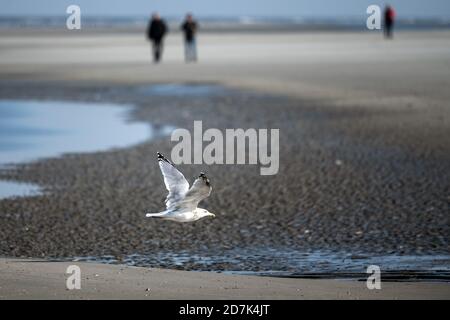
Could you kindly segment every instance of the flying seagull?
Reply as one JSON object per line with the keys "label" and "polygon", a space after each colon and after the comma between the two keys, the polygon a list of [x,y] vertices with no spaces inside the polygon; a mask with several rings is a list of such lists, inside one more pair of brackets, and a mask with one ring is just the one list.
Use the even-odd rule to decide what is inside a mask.
{"label": "flying seagull", "polygon": [[169,193],[165,201],[166,205],[166,210],[159,213],[147,213],[145,217],[156,218],[181,222],[190,222],[195,221],[207,216],[215,217],[215,215],[207,210],[197,207],[200,201],[206,198],[210,195],[212,189],[209,180],[202,171],[199,176],[194,182],[192,186],[189,189],[189,184],[182,173],[175,168],[175,166],[160,153],[158,151],[158,161],[164,180],[165,185]]}

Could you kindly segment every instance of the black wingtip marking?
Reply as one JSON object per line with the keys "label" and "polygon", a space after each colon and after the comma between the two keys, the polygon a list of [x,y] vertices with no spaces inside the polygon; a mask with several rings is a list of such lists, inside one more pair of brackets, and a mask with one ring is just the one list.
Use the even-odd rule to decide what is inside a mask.
{"label": "black wingtip marking", "polygon": [[157,157],[158,161],[164,161],[173,166],[174,166],[173,163],[166,158],[165,159],[164,155],[159,152],[157,152]]}
{"label": "black wingtip marking", "polygon": [[159,152],[157,152],[157,157],[159,161],[165,161],[170,162]]}
{"label": "black wingtip marking", "polygon": [[208,186],[210,186],[210,182],[205,173],[201,172],[199,176],[200,179],[201,177],[204,182],[205,180],[205,184]]}

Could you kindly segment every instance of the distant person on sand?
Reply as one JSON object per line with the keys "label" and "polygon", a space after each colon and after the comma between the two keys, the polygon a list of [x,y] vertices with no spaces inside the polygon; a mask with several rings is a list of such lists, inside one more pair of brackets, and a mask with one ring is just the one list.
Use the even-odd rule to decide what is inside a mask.
{"label": "distant person on sand", "polygon": [[184,32],[185,42],[185,61],[190,62],[197,61],[196,39],[195,38],[198,26],[196,21],[193,18],[192,14],[188,13],[185,20],[181,26],[181,30]]}
{"label": "distant person on sand", "polygon": [[151,18],[148,28],[147,33],[148,39],[152,42],[152,46],[154,62],[157,63],[159,62],[162,56],[163,46],[163,38],[167,32],[167,26],[164,20],[160,17],[158,13],[154,13]]}
{"label": "distant person on sand", "polygon": [[395,12],[393,8],[389,5],[387,5],[384,11],[384,33],[385,37],[390,39],[391,38],[393,37],[393,28],[395,17]]}

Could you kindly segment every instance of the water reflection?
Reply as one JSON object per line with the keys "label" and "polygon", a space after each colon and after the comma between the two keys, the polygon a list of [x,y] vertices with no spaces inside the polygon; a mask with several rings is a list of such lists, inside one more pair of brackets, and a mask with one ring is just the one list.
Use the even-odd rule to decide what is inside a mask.
{"label": "water reflection", "polygon": [[450,281],[450,255],[393,255],[353,254],[346,252],[339,252],[323,250],[319,251],[300,251],[289,248],[239,248],[218,252],[202,252],[180,251],[175,252],[161,251],[150,254],[134,254],[117,257],[109,255],[103,256],[74,257],[72,261],[86,261],[113,264],[117,263],[135,266],[171,268],[179,268],[187,270],[217,271],[234,274],[280,276],[287,277],[334,278],[367,278],[366,270],[369,265],[379,265],[383,271],[383,276],[392,280],[405,280]]}
{"label": "water reflection", "polygon": [[36,195],[41,193],[39,186],[33,184],[17,182],[9,181],[0,181],[0,198],[8,198],[18,196],[29,196]]}
{"label": "water reflection", "polygon": [[[127,117],[132,106],[122,105],[75,102],[41,101],[0,100],[0,167],[13,163],[20,163],[48,157],[54,157],[65,153],[90,152],[125,147],[142,142],[153,137],[170,134],[172,128],[167,126],[159,127],[154,127],[146,123],[128,122]],[[37,187],[27,184],[16,184],[12,182],[2,182],[0,189],[0,197],[8,197],[12,195],[23,195],[31,190],[35,191]]]}

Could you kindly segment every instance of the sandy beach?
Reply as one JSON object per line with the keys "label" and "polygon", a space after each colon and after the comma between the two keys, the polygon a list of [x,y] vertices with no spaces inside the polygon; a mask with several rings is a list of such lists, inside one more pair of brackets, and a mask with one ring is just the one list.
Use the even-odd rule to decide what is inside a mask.
{"label": "sandy beach", "polygon": [[178,33],[169,36],[165,43],[164,63],[155,67],[150,63],[150,45],[139,31],[117,34],[107,32],[103,34],[92,31],[71,32],[67,31],[19,31],[13,32],[2,30],[1,74],[9,80],[18,79],[58,81],[62,80],[128,84],[156,82],[218,82],[241,88],[259,89],[263,92],[290,94],[304,99],[315,98],[339,105],[367,105],[372,107],[379,105],[391,107],[435,105],[444,104],[450,98],[446,89],[449,84],[447,63],[449,51],[447,41],[450,36],[450,31],[424,31],[399,33],[394,41],[385,41],[378,32],[320,32],[257,34],[224,33],[199,35],[199,54],[201,63],[187,66],[183,61],[182,36]]}
{"label": "sandy beach", "polygon": [[[315,280],[226,275],[207,272],[192,272],[124,266],[83,263],[65,263],[34,260],[0,259],[0,299],[148,299],[179,299],[187,298],[197,300],[224,299],[228,300],[249,299],[330,299],[347,300],[370,299],[448,299],[450,292],[450,285],[443,283],[385,283],[381,290],[368,290],[365,282],[334,280]],[[65,272],[68,265],[77,264],[81,270],[81,289],[67,290],[66,281],[68,276]]]}
{"label": "sandy beach", "polygon": [[[163,63],[155,66],[150,60],[150,48],[142,33],[134,33],[0,30],[0,98],[114,103],[134,105],[129,120],[191,129],[195,120],[202,120],[206,128],[280,128],[280,172],[274,176],[260,176],[257,166],[183,165],[186,177],[193,177],[203,170],[207,172],[215,189],[204,205],[218,215],[215,220],[186,225],[144,220],[143,213],[161,210],[165,192],[154,155],[158,151],[169,154],[173,145],[168,138],[156,139],[125,148],[92,153],[77,153],[18,165],[0,172],[1,179],[36,183],[47,191],[42,196],[0,199],[0,255],[4,257],[55,259],[79,257],[113,257],[116,263],[125,263],[134,253],[143,256],[135,265],[187,270],[222,271],[236,270],[257,272],[274,269],[292,274],[300,271],[286,262],[293,253],[306,255],[319,251],[354,256],[353,262],[365,269],[368,257],[397,256],[449,256],[450,147],[450,92],[450,31],[399,32],[393,41],[384,41],[378,32],[298,32],[262,34],[237,33],[205,34],[199,37],[199,64],[184,64],[181,34],[171,34],[166,42]],[[295,299],[450,298],[448,283],[386,283],[381,291],[368,291],[364,282],[255,277],[80,263],[86,270],[87,289],[71,293],[64,288],[64,262],[31,262],[2,259],[0,263],[0,297],[5,298],[184,298],[186,292],[195,292],[195,298],[278,298]],[[205,95],[148,94],[151,84],[217,84],[217,90]],[[207,264],[188,258],[181,266],[169,257],[175,253],[205,256],[227,256],[224,260]],[[111,287],[120,288],[121,295],[111,292]],[[118,278],[112,274],[124,271]]]}

